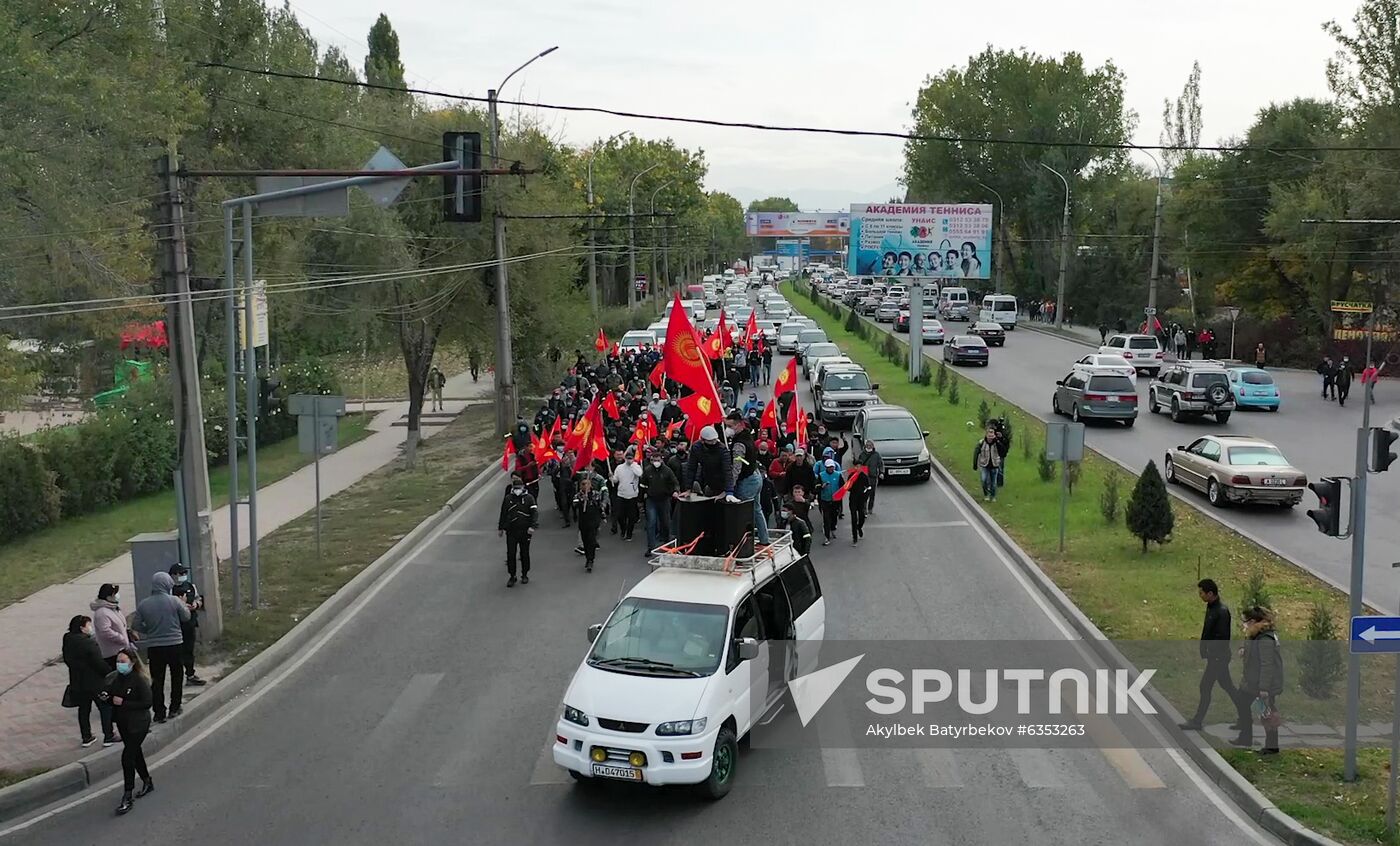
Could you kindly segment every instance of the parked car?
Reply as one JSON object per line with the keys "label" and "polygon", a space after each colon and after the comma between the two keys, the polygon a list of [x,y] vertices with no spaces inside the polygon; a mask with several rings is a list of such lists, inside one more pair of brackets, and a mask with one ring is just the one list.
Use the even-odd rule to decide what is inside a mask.
{"label": "parked car", "polygon": [[1151,335],[1137,334],[1116,334],[1109,337],[1104,345],[1098,348],[1100,354],[1120,355],[1139,371],[1148,372],[1155,376],[1160,372],[1164,362],[1164,353],[1157,338]]}
{"label": "parked car", "polygon": [[965,362],[985,366],[989,365],[989,352],[985,341],[979,337],[966,335],[953,336],[945,345],[943,353],[943,361],[956,364]]}
{"label": "parked car", "polygon": [[894,331],[900,333],[910,333],[910,312],[906,310],[899,313],[894,322]]}
{"label": "parked car", "polygon": [[1150,412],[1169,411],[1173,422],[1181,422],[1187,418],[1210,414],[1218,424],[1225,424],[1236,407],[1236,403],[1225,368],[1216,362],[1177,362],[1169,366],[1156,377],[1148,387],[1147,400]]}
{"label": "parked car", "polygon": [[1254,503],[1271,504],[1287,508],[1295,506],[1302,500],[1308,481],[1304,473],[1290,463],[1278,448],[1269,441],[1245,435],[1218,434],[1198,438],[1188,446],[1179,446],[1167,452],[1164,461],[1164,475],[1167,483],[1177,483],[1203,491],[1211,504],[1222,507],[1232,503]]}
{"label": "parked car", "polygon": [[914,481],[928,481],[931,475],[932,459],[925,440],[930,433],[922,430],[918,421],[907,409],[895,405],[875,404],[859,409],[852,426],[853,439],[856,444],[864,440],[873,440],[884,464],[878,481],[907,478]]}
{"label": "parked car", "polygon": [[900,310],[897,301],[893,299],[885,299],[877,306],[874,316],[877,323],[893,323],[898,316]]}
{"label": "parked car", "polygon": [[997,322],[979,321],[972,324],[968,329],[968,333],[982,338],[990,346],[1004,346],[1006,339],[1006,330]]}
{"label": "parked car", "polygon": [[1231,367],[1226,371],[1238,408],[1262,408],[1272,412],[1277,412],[1281,405],[1281,395],[1271,373],[1264,370],[1252,367]]}
{"label": "parked car", "polygon": [[1056,388],[1052,398],[1052,409],[1056,415],[1067,415],[1075,422],[1090,419],[1121,420],[1127,428],[1134,425],[1138,412],[1138,396],[1134,384],[1124,375],[1107,372],[1093,372],[1077,368],[1056,382]]}
{"label": "parked car", "polygon": [[818,358],[809,355],[805,361],[807,377],[812,384],[812,391],[814,395],[818,392],[819,385],[824,369],[834,365],[853,365],[851,358],[839,352],[833,355],[823,355]]}
{"label": "parked car", "polygon": [[810,379],[812,375],[811,365],[823,358],[833,357],[843,355],[835,343],[823,340],[818,341],[799,346],[798,360],[803,369],[804,377]]}
{"label": "parked car", "polygon": [[1088,368],[1115,373],[1126,376],[1136,385],[1137,369],[1130,364],[1128,360],[1116,354],[1092,353],[1082,357],[1076,361],[1076,368]]}
{"label": "parked car", "polygon": [[937,345],[942,345],[945,341],[945,329],[942,323],[938,319],[926,318],[921,323],[921,343],[926,344],[931,343]]}

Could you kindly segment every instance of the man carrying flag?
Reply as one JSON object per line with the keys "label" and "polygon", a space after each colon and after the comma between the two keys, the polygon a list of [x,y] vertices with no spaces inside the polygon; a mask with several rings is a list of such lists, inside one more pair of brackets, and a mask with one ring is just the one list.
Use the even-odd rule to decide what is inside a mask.
{"label": "man carrying flag", "polygon": [[595,349],[600,353],[604,352],[609,348],[609,344],[603,329],[600,327],[597,337],[594,344]]}
{"label": "man carrying flag", "polygon": [[849,501],[852,515],[851,529],[852,533],[852,544],[856,546],[863,535],[863,527],[866,521],[870,489],[870,483],[867,466],[857,465],[851,469],[847,479],[835,496],[836,501]]}
{"label": "man carrying flag", "polygon": [[663,355],[662,365],[667,378],[691,390],[691,394],[681,399],[679,405],[689,418],[693,438],[695,429],[720,422],[723,418],[719,395],[712,376],[699,347],[695,331],[678,296],[673,303]]}

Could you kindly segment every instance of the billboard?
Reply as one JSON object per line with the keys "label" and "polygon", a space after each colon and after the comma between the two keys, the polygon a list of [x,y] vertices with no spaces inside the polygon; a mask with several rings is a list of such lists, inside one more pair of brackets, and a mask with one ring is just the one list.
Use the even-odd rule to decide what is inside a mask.
{"label": "billboard", "polygon": [[793,257],[799,256],[810,252],[810,242],[804,240],[794,239],[785,239],[776,241],[776,251],[778,255]]}
{"label": "billboard", "polygon": [[781,212],[750,212],[745,215],[746,234],[751,237],[846,237],[849,232],[850,216],[844,212],[817,213]]}
{"label": "billboard", "polygon": [[987,204],[867,204],[851,206],[848,272],[853,276],[912,276],[954,279],[990,279],[992,256],[993,207]]}

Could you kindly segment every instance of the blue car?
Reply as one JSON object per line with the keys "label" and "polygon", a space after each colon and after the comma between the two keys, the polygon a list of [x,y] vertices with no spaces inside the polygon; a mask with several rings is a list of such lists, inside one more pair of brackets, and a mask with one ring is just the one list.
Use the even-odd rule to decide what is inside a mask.
{"label": "blue car", "polygon": [[1272,375],[1264,370],[1251,367],[1234,367],[1227,369],[1228,378],[1238,407],[1266,409],[1271,412],[1277,412],[1281,404],[1281,396]]}

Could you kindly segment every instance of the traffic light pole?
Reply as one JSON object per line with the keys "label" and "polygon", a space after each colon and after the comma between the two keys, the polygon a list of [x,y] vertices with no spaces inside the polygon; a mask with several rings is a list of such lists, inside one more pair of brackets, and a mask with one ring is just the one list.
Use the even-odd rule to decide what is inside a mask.
{"label": "traffic light pole", "polygon": [[[1361,427],[1356,434],[1356,461],[1352,503],[1352,536],[1349,617],[1354,618],[1363,615],[1363,586],[1364,578],[1367,477],[1367,453],[1374,379],[1363,380],[1363,413]],[[1356,781],[1360,686],[1360,655],[1352,651],[1348,656],[1346,721],[1344,743],[1344,781]],[[1363,374],[1371,365],[1374,316],[1374,308],[1368,320],[1367,343]]]}

